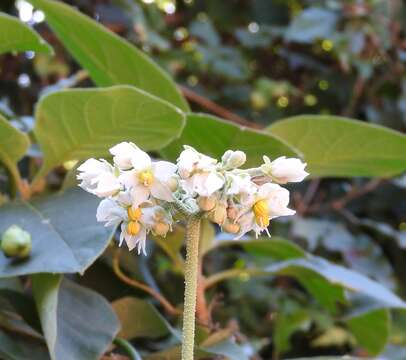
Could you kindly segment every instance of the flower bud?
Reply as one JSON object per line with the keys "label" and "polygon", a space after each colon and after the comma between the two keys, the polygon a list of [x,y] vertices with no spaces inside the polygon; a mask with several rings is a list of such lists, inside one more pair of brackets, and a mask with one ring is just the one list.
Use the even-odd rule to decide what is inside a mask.
{"label": "flower bud", "polygon": [[222,157],[222,162],[224,167],[228,169],[234,169],[239,167],[243,165],[246,161],[246,154],[243,152],[238,150],[236,151],[227,150]]}
{"label": "flower bud", "polygon": [[153,225],[152,230],[155,235],[165,237],[167,233],[170,229],[170,225],[168,223],[162,222],[158,222]]}
{"label": "flower bud", "polygon": [[235,207],[228,207],[227,210],[227,217],[231,220],[235,220],[237,217],[239,212],[237,208]]}
{"label": "flower bud", "polygon": [[215,196],[203,197],[205,196],[200,196],[197,201],[198,204],[201,210],[206,211],[211,211],[216,206],[217,200]]}
{"label": "flower bud", "polygon": [[32,248],[31,235],[26,231],[25,231],[16,225],[12,225],[4,232],[1,241],[1,249],[6,256],[9,257],[25,258],[29,256]]}
{"label": "flower bud", "polygon": [[222,204],[217,204],[217,206],[209,213],[208,217],[211,221],[220,225],[222,225],[226,219],[227,217],[227,213],[226,206]]}
{"label": "flower bud", "polygon": [[231,222],[227,220],[223,223],[222,228],[223,230],[229,233],[235,234],[239,232],[240,230],[240,225],[236,223]]}
{"label": "flower bud", "polygon": [[274,182],[281,184],[285,184],[289,182],[300,182],[309,174],[304,170],[307,164],[296,158],[287,158],[284,156],[278,158],[271,162],[268,157],[264,156],[264,164],[260,168],[263,173],[271,177]]}

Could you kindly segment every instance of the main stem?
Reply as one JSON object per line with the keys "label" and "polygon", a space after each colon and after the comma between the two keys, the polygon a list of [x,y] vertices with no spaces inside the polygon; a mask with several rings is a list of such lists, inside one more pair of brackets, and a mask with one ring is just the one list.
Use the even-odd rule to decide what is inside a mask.
{"label": "main stem", "polygon": [[194,356],[195,319],[196,305],[197,280],[198,276],[198,256],[200,232],[200,217],[196,216],[191,216],[188,221],[187,225],[186,242],[185,282],[184,304],[183,321],[183,330],[182,353],[182,360],[193,360]]}

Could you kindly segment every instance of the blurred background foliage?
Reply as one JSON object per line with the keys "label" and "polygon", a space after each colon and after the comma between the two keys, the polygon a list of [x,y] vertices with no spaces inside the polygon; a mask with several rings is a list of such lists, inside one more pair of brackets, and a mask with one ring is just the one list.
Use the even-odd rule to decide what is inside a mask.
{"label": "blurred background foliage", "polygon": [[[297,0],[177,0],[65,0],[147,52],[176,79],[195,111],[210,112],[248,126],[261,129],[276,120],[298,114],[331,114],[351,117],[402,131],[406,130],[406,4],[400,0],[301,1]],[[306,249],[369,276],[406,297],[406,176],[393,179],[314,179],[295,189],[292,200],[299,215],[290,220],[274,222],[273,234],[288,237]],[[383,326],[357,338],[357,329],[308,295],[301,286],[290,278],[279,276],[272,279],[253,278],[242,270],[237,277],[215,288],[210,295],[214,310],[214,322],[229,328],[244,346],[247,356],[257,353],[264,359],[272,359],[352,353],[360,357],[380,352],[388,336],[390,342],[381,358],[393,360],[406,359],[406,312],[393,312],[390,334],[387,324],[390,320],[378,311],[369,316],[383,317]],[[0,112],[28,133],[33,127],[33,107],[39,97],[48,92],[77,84],[84,86],[92,84],[44,23],[44,15],[23,1],[2,0],[0,10],[7,12],[34,26],[56,51],[55,57],[29,52],[15,56],[7,55],[0,57]],[[173,281],[176,268],[158,248],[149,259],[137,258],[138,274],[153,287],[155,278],[164,293],[181,302],[182,280]],[[118,283],[102,258],[79,280],[113,300],[135,292]],[[219,249],[207,255],[206,272],[229,267],[243,270],[248,263],[272,263],[264,254],[248,254],[237,248]],[[49,176],[50,187],[59,188],[70,163]],[[145,340],[136,345],[151,350],[159,348],[156,342]],[[27,160],[21,165],[28,178],[36,164]],[[359,298],[360,312],[367,305]],[[5,173],[0,173],[0,182],[5,183]],[[374,319],[364,319],[366,328]],[[30,151],[35,156],[38,150],[34,147]],[[100,284],[100,276],[107,280]]]}

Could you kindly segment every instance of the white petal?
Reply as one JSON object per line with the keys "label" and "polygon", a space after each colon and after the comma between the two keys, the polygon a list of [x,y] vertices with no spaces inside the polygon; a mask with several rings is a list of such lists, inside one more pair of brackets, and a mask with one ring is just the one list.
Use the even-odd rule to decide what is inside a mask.
{"label": "white petal", "polygon": [[150,190],[146,187],[142,185],[138,185],[138,186],[132,188],[131,190],[132,204],[134,207],[138,207],[141,204],[149,200]]}
{"label": "white petal", "polygon": [[259,190],[259,198],[266,200],[269,210],[269,214],[271,218],[275,218],[281,216],[286,216],[295,214],[295,211],[288,208],[290,194],[288,190],[276,184],[270,184],[268,183],[261,186]]}
{"label": "white petal", "polygon": [[136,170],[130,170],[128,171],[123,171],[118,178],[121,184],[122,184],[127,188],[131,188],[136,186],[140,183],[139,182]]}
{"label": "white petal", "polygon": [[302,162],[300,159],[294,158],[279,157],[273,161],[270,165],[271,176],[278,182],[282,184],[289,182],[299,182],[303,180],[309,174],[304,170],[307,164]]}
{"label": "white petal", "polygon": [[174,201],[172,194],[172,192],[169,187],[158,180],[156,179],[153,183],[150,188],[151,195],[157,199],[166,201],[170,202]]}
{"label": "white petal", "polygon": [[153,162],[152,168],[153,166],[153,176],[157,179],[163,182],[165,182],[169,180],[175,173],[178,167],[174,164],[166,161],[158,161],[154,163]]}
{"label": "white petal", "polygon": [[253,229],[255,223],[255,219],[254,215],[252,211],[246,213],[240,217],[239,218],[237,222],[240,226],[240,230],[238,234],[236,235],[235,239],[237,240]]}
{"label": "white petal", "polygon": [[205,188],[207,192],[206,194],[199,194],[203,196],[208,196],[212,195],[215,191],[219,190],[224,184],[224,178],[218,174],[214,172],[210,172],[205,182]]}
{"label": "white petal", "polygon": [[131,163],[135,170],[141,171],[142,170],[149,169],[151,166],[151,159],[147,153],[141,150],[136,150],[134,154],[131,159]]}
{"label": "white petal", "polygon": [[136,157],[136,152],[140,150],[139,149],[135,144],[127,142],[123,142],[114,146],[109,150],[110,152],[113,156],[113,160],[116,165],[121,169],[126,170],[130,169],[132,167],[131,160],[135,155]]}
{"label": "white petal", "polygon": [[98,183],[96,188],[93,193],[100,197],[106,197],[111,196],[115,194],[120,190],[121,186],[121,185],[117,178],[112,174],[107,174],[105,175],[100,177],[100,179]]}
{"label": "white petal", "polygon": [[127,216],[126,211],[122,207],[118,205],[116,201],[109,199],[103,199],[100,203],[97,209],[96,218],[98,222],[106,222],[106,226],[116,225],[125,220]]}

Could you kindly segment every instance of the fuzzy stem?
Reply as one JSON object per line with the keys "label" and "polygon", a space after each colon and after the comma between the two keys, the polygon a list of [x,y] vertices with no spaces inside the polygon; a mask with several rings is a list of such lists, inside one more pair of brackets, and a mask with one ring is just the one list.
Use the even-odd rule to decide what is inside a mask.
{"label": "fuzzy stem", "polygon": [[196,216],[191,216],[188,221],[187,225],[186,244],[185,280],[184,308],[183,319],[183,330],[182,353],[182,360],[193,360],[194,356],[195,317],[196,307],[197,277],[198,279],[198,263],[199,259],[198,255],[200,232],[200,217]]}

